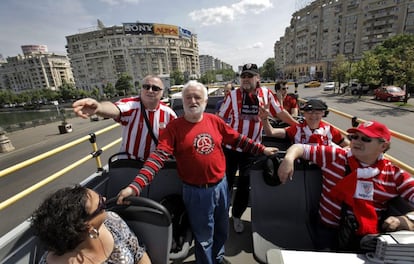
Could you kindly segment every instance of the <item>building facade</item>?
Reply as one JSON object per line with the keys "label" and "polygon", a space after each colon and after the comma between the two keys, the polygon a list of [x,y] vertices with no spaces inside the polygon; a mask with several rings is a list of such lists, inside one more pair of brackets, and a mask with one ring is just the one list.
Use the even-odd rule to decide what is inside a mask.
{"label": "building facade", "polygon": [[46,89],[57,90],[63,83],[74,84],[74,79],[68,57],[64,55],[59,55],[52,53],[48,53],[46,45],[27,45],[22,47],[23,55],[20,55],[12,57],[7,57],[5,63],[1,63],[0,70],[0,78],[2,83],[0,86],[3,89],[8,89],[16,93],[20,93],[26,91],[36,89]]}
{"label": "building facade", "polygon": [[151,74],[169,77],[170,73],[177,71],[184,73],[185,79],[200,78],[200,68],[197,35],[182,27],[172,25],[149,23],[125,23],[121,26],[106,27],[98,20],[98,27],[94,30],[69,36],[66,36],[68,57],[70,58],[77,88],[91,91],[94,88],[102,89],[110,83],[114,86],[121,73],[126,73],[131,76],[135,85],[139,84],[146,75]]}
{"label": "building facade", "polygon": [[306,81],[310,79],[319,79],[326,80],[331,79],[331,69],[337,55],[342,53],[348,60],[359,60],[364,52],[370,50],[390,37],[400,34],[414,34],[414,1],[410,0],[317,0],[296,12],[292,15],[290,26],[286,28],[284,36],[275,43],[274,48],[276,67],[276,74],[278,78],[295,79],[302,81]]}
{"label": "building facade", "polygon": [[199,56],[200,66],[200,71],[201,75],[202,75],[209,71],[218,70],[222,70],[229,69],[233,70],[233,67],[229,64],[220,60],[220,59],[214,57],[210,55],[201,55]]}

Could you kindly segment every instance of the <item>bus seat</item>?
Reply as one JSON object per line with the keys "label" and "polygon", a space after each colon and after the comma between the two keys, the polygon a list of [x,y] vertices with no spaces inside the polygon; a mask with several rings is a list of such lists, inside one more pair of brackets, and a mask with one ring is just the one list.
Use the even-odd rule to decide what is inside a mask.
{"label": "bus seat", "polygon": [[309,223],[314,221],[309,218],[314,217],[315,211],[318,208],[320,192],[321,177],[316,177],[320,174],[320,170],[310,169],[302,164],[295,164],[295,170],[292,181],[289,181],[285,184],[274,186],[267,185],[263,179],[263,171],[261,167],[252,168],[250,179],[251,183],[251,215],[254,257],[260,262],[265,263],[267,250],[276,248],[287,249],[310,250],[315,249],[314,242],[314,233]]}
{"label": "bus seat", "polygon": [[[116,198],[108,200],[108,209],[117,213],[122,217],[137,236],[145,245],[150,258],[153,264],[164,264],[169,263],[169,257],[172,239],[172,228],[171,217],[166,208],[157,202],[147,198],[141,197],[128,197],[127,199],[132,203],[127,206],[120,206],[115,204]],[[113,204],[110,208],[109,204]]]}
{"label": "bus seat", "polygon": [[103,195],[108,199],[117,196],[120,190],[126,187],[133,181],[139,170],[143,166],[143,162],[139,160],[131,159],[120,158],[116,159],[114,158],[127,153],[117,153],[108,158],[108,169],[102,173],[102,177],[107,177],[105,192]]}
{"label": "bus seat", "polygon": [[[165,198],[175,194],[182,196],[182,182],[178,175],[176,167],[176,160],[169,160],[164,163],[164,167],[160,170],[151,183],[143,189],[141,196],[149,198],[155,201],[160,202],[164,200]],[[187,230],[185,235],[180,242],[180,250],[170,252],[170,260],[176,260],[183,259],[187,257],[189,253],[193,238],[192,233],[190,226],[188,226]]]}

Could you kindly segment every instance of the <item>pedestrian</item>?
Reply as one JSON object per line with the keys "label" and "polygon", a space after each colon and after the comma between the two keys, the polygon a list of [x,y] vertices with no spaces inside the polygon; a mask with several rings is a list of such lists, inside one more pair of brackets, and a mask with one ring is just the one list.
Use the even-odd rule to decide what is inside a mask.
{"label": "pedestrian", "polygon": [[155,149],[159,135],[169,122],[177,117],[176,113],[164,103],[160,101],[163,94],[164,86],[162,81],[158,76],[152,75],[148,75],[143,79],[143,83],[140,95],[122,99],[114,103],[108,101],[98,102],[97,100],[90,98],[81,99],[74,102],[72,106],[75,113],[79,116],[86,119],[95,114],[105,118],[112,118],[123,126],[122,139],[120,151],[128,153],[128,158],[140,160],[146,160],[151,151]]}
{"label": "pedestrian", "polygon": [[[225,120],[230,120],[230,126],[235,130],[259,143],[261,142],[262,138],[263,127],[259,115],[259,106],[269,105],[269,111],[271,115],[276,117],[290,125],[298,123],[288,112],[281,107],[278,101],[270,90],[264,87],[260,87],[260,77],[259,70],[256,64],[249,63],[243,66],[240,77],[241,81],[240,88],[230,92],[220,109],[219,116]],[[235,231],[239,233],[243,232],[244,226],[241,217],[248,205],[250,184],[249,183],[249,170],[247,164],[251,163],[252,154],[241,152],[241,150],[227,145],[225,151],[226,159],[226,175],[228,178],[228,186],[232,192],[233,186],[237,169],[239,176],[237,182],[237,186],[233,202],[232,209],[233,226]]]}
{"label": "pedestrian", "polygon": [[169,123],[165,131],[160,137],[159,143],[155,151],[149,157],[133,182],[119,193],[117,204],[122,204],[124,198],[133,195],[139,195],[142,189],[151,182],[156,174],[163,166],[168,157],[173,154],[176,159],[178,174],[183,183],[183,199],[195,240],[195,253],[196,263],[210,264],[227,262],[223,259],[224,253],[224,245],[228,235],[228,214],[229,198],[227,182],[225,175],[225,158],[222,144],[229,144],[256,155],[260,154],[271,155],[277,153],[277,148],[266,147],[250,139],[234,130],[219,117],[214,114],[204,113],[207,103],[208,96],[206,86],[196,81],[189,81],[182,90],[184,115]]}
{"label": "pedestrian", "polygon": [[115,263],[138,264],[150,264],[151,262],[144,248],[139,242],[138,238],[121,217],[114,212],[105,210],[105,198],[94,191],[79,185],[63,188],[48,196],[34,212],[31,218],[31,225],[34,229],[36,235],[45,246],[47,250],[41,257],[40,264],[53,263]]}
{"label": "pedestrian", "polygon": [[366,234],[376,234],[382,231],[414,230],[413,212],[403,216],[391,216],[384,219],[383,214],[387,207],[387,202],[398,196],[414,203],[414,180],[409,174],[393,164],[383,155],[390,147],[391,133],[385,125],[376,121],[369,121],[360,124],[355,128],[348,129],[350,144],[350,148],[340,148],[333,146],[301,144],[295,144],[289,148],[278,170],[278,174],[282,183],[286,183],[287,179],[292,178],[295,159],[302,158],[316,163],[322,169],[322,191],[319,210],[320,222],[317,239],[319,243],[318,247],[322,249],[327,248],[343,250],[359,251],[359,240]]}
{"label": "pedestrian", "polygon": [[344,147],[349,146],[349,140],[341,134],[341,132],[333,126],[323,121],[322,118],[326,116],[328,112],[328,107],[326,103],[321,100],[315,99],[311,99],[301,106],[301,110],[303,113],[304,118],[303,122],[284,128],[273,128],[268,119],[268,112],[266,108],[260,108],[260,116],[262,120],[265,133],[267,136],[279,138],[288,138],[291,143],[315,144],[328,145],[335,144]]}
{"label": "pedestrian", "polygon": [[279,81],[275,83],[275,94],[281,105],[291,116],[296,117],[298,116],[298,110],[299,108],[297,102],[296,97],[290,94],[288,94],[288,90],[289,88],[286,81]]}

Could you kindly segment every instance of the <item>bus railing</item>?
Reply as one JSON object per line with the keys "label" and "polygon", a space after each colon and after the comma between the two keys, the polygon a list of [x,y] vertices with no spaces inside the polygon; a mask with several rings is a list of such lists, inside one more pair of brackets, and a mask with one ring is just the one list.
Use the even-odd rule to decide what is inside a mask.
{"label": "bus railing", "polygon": [[56,154],[67,150],[73,147],[89,140],[92,146],[92,152],[84,157],[74,162],[39,182],[31,186],[25,190],[11,197],[0,203],[0,211],[6,208],[21,199],[42,187],[60,177],[71,170],[92,159],[96,159],[97,171],[102,171],[103,168],[100,156],[103,152],[109,149],[120,142],[121,142],[121,138],[119,138],[99,149],[96,141],[96,137],[109,131],[119,126],[119,124],[115,124],[85,136],[66,144],[44,153],[36,157],[32,158],[10,167],[0,171],[0,177],[3,177],[29,166]]}
{"label": "bus railing", "polygon": [[[109,144],[99,149],[96,141],[96,137],[105,133],[119,126],[119,124],[115,124],[95,132],[49,151],[42,154],[34,158],[29,159],[20,163],[0,171],[0,178],[31,165],[42,160],[73,147],[86,141],[89,140],[92,145],[92,152],[84,157],[44,179],[23,191],[0,203],[0,211],[49,183],[55,180],[76,167],[92,159],[96,159],[97,169],[98,172],[103,170],[102,163],[99,156],[105,151],[122,141],[120,137]],[[398,160],[391,156],[386,154],[387,158],[392,162],[412,175],[414,175],[414,168]],[[355,124],[355,122],[365,122],[365,120],[344,113],[329,107],[329,111],[343,117],[348,119]],[[414,144],[414,139],[398,132],[391,130],[392,135],[397,138],[408,143]],[[343,134],[347,134],[346,132],[338,128]]]}

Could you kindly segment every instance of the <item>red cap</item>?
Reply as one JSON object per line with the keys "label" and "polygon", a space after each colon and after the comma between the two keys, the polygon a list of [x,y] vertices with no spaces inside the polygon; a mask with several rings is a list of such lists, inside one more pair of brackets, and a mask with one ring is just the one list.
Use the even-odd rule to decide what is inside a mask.
{"label": "red cap", "polygon": [[376,121],[366,121],[368,122],[361,123],[355,128],[351,128],[346,131],[349,133],[354,133],[359,132],[369,137],[374,138],[382,138],[389,142],[391,138],[391,133],[387,127],[383,124]]}

